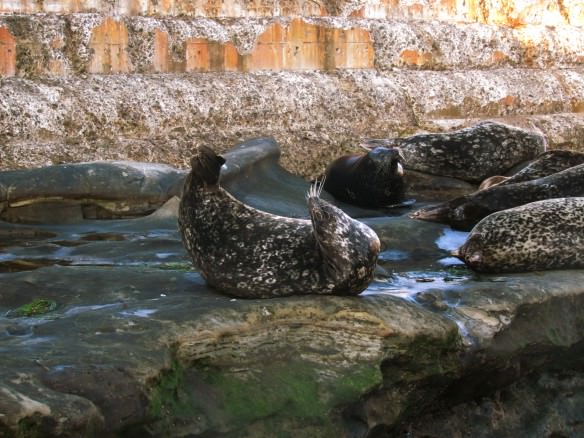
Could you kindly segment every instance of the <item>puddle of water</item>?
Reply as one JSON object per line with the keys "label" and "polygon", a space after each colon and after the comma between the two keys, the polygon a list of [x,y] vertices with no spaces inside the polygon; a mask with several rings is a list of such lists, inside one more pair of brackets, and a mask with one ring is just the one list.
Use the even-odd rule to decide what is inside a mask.
{"label": "puddle of water", "polygon": [[457,231],[447,228],[445,228],[441,236],[435,242],[438,248],[450,252],[459,248],[465,241],[469,233],[467,232]]}
{"label": "puddle of water", "polygon": [[159,310],[153,309],[139,309],[135,310],[129,311],[124,311],[120,312],[120,315],[127,316],[125,317],[134,316],[144,318],[150,317],[150,316],[158,311]]}
{"label": "puddle of water", "polygon": [[117,308],[123,306],[123,303],[112,303],[110,304],[98,305],[80,306],[76,306],[69,309],[64,313],[64,316],[67,317],[78,315],[84,313],[103,309],[112,308]]}

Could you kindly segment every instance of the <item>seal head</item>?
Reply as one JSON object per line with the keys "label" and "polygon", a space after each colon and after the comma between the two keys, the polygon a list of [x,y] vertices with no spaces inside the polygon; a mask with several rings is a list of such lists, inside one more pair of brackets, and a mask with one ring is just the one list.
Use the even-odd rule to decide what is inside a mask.
{"label": "seal head", "polygon": [[584,268],[584,197],[573,198],[560,198],[537,201],[489,215],[475,226],[462,246],[453,253],[472,269],[478,272],[491,273],[523,272],[538,270]]}
{"label": "seal head", "polygon": [[566,197],[577,197],[584,196],[584,163],[540,178],[509,184],[507,180],[483,190],[459,197],[443,203],[416,211],[411,216],[412,218],[448,224],[453,228],[463,230],[469,230],[485,217],[493,213],[539,200]]}
{"label": "seal head", "polygon": [[401,162],[403,158],[398,148],[376,147],[365,154],[346,155],[337,159],[330,164],[325,171],[324,189],[338,200],[366,208],[379,208],[400,203],[403,199],[405,194],[404,171]]}
{"label": "seal head", "polygon": [[179,209],[179,227],[184,245],[191,257],[195,266],[210,286],[230,295],[247,298],[266,298],[298,294],[320,294],[357,295],[371,283],[381,243],[375,232],[365,225],[351,218],[341,210],[320,198],[320,192],[315,184],[309,191],[307,198],[310,220],[289,218],[275,215],[255,209],[237,200],[219,185],[219,173],[224,160],[207,147],[200,147],[191,161],[192,169],[185,183]]}

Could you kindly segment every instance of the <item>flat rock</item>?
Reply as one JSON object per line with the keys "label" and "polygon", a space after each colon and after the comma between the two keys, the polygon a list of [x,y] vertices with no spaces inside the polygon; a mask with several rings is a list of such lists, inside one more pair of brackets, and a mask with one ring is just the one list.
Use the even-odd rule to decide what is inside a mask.
{"label": "flat rock", "polygon": [[[358,297],[329,297],[303,296],[266,300],[235,300],[210,289],[191,265],[180,241],[176,224],[177,198],[171,198],[161,209],[146,217],[109,221],[84,220],[66,225],[23,225],[0,222],[1,247],[0,272],[0,433],[9,437],[22,433],[56,436],[102,436],[110,432],[160,436],[272,436],[276,433],[347,436],[393,436],[419,423],[420,430],[465,431],[477,397],[486,397],[480,406],[491,407],[497,392],[509,388],[510,394],[526,394],[529,375],[542,387],[562,385],[556,370],[581,380],[582,326],[584,322],[584,271],[578,270],[496,276],[474,274],[448,255],[467,235],[439,224],[413,221],[406,211],[368,215],[362,219],[377,232],[382,243],[378,275],[368,289]],[[249,204],[272,205],[275,210],[303,213],[305,181],[283,179],[272,140],[257,140],[249,166],[225,171],[226,183],[247,193]],[[37,298],[56,301],[56,309],[35,317],[10,317],[8,312]],[[564,389],[541,398],[556,416]],[[569,435],[578,433],[578,423],[571,423],[569,412],[556,431]],[[510,436],[530,424],[523,420],[510,424],[501,436]],[[229,152],[233,163],[250,159],[243,148]],[[260,196],[254,200],[250,190],[264,186]],[[447,416],[450,408],[458,408],[459,417]],[[582,405],[577,395],[572,413]],[[521,411],[517,402],[505,409]]]}

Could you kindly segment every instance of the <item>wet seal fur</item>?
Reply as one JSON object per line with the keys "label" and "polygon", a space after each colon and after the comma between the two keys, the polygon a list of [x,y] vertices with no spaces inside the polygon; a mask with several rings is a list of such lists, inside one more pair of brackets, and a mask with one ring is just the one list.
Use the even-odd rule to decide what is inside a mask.
{"label": "wet seal fur", "polygon": [[403,167],[401,163],[402,157],[398,148],[375,147],[364,154],[353,154],[343,156],[333,161],[326,169],[324,175],[324,189],[338,200],[365,208],[380,208],[400,203],[404,199],[405,188]]}
{"label": "wet seal fur", "polygon": [[484,121],[470,127],[455,131],[443,133],[420,134],[402,138],[364,140],[371,146],[398,147],[404,156],[407,169],[434,175],[456,178],[476,184],[491,176],[503,174],[519,163],[532,159],[546,150],[546,139],[542,134],[490,121]]}
{"label": "wet seal fur", "polygon": [[296,219],[279,216],[258,210],[242,203],[219,186],[220,169],[225,160],[203,145],[197,150],[191,161],[192,170],[187,177],[180,203],[178,223],[184,245],[192,258],[193,263],[210,286],[230,295],[246,298],[267,298],[298,294],[319,294],[356,295],[365,290],[372,280],[381,243],[376,233],[366,225],[351,218],[339,209],[320,198],[320,191],[313,185],[306,196],[310,219]]}
{"label": "wet seal fur", "polygon": [[511,184],[507,184],[507,181],[490,187],[440,204],[416,211],[411,216],[411,218],[449,224],[453,229],[469,230],[485,217],[498,211],[515,207],[532,202],[546,199],[566,197],[577,197],[584,196],[584,163],[543,177]]}
{"label": "wet seal fur", "polygon": [[472,269],[479,272],[490,273],[524,272],[540,270],[584,268],[584,197],[541,200],[492,214],[481,221],[474,227],[464,243],[453,255],[459,258]]}

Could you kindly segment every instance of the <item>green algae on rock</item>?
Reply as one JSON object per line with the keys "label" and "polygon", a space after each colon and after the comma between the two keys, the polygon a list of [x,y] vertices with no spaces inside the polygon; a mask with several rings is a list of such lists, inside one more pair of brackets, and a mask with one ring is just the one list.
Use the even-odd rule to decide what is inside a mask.
{"label": "green algae on rock", "polygon": [[7,312],[6,316],[11,317],[28,317],[42,315],[54,311],[57,307],[57,303],[53,300],[41,298],[37,298],[30,302],[8,312]]}

